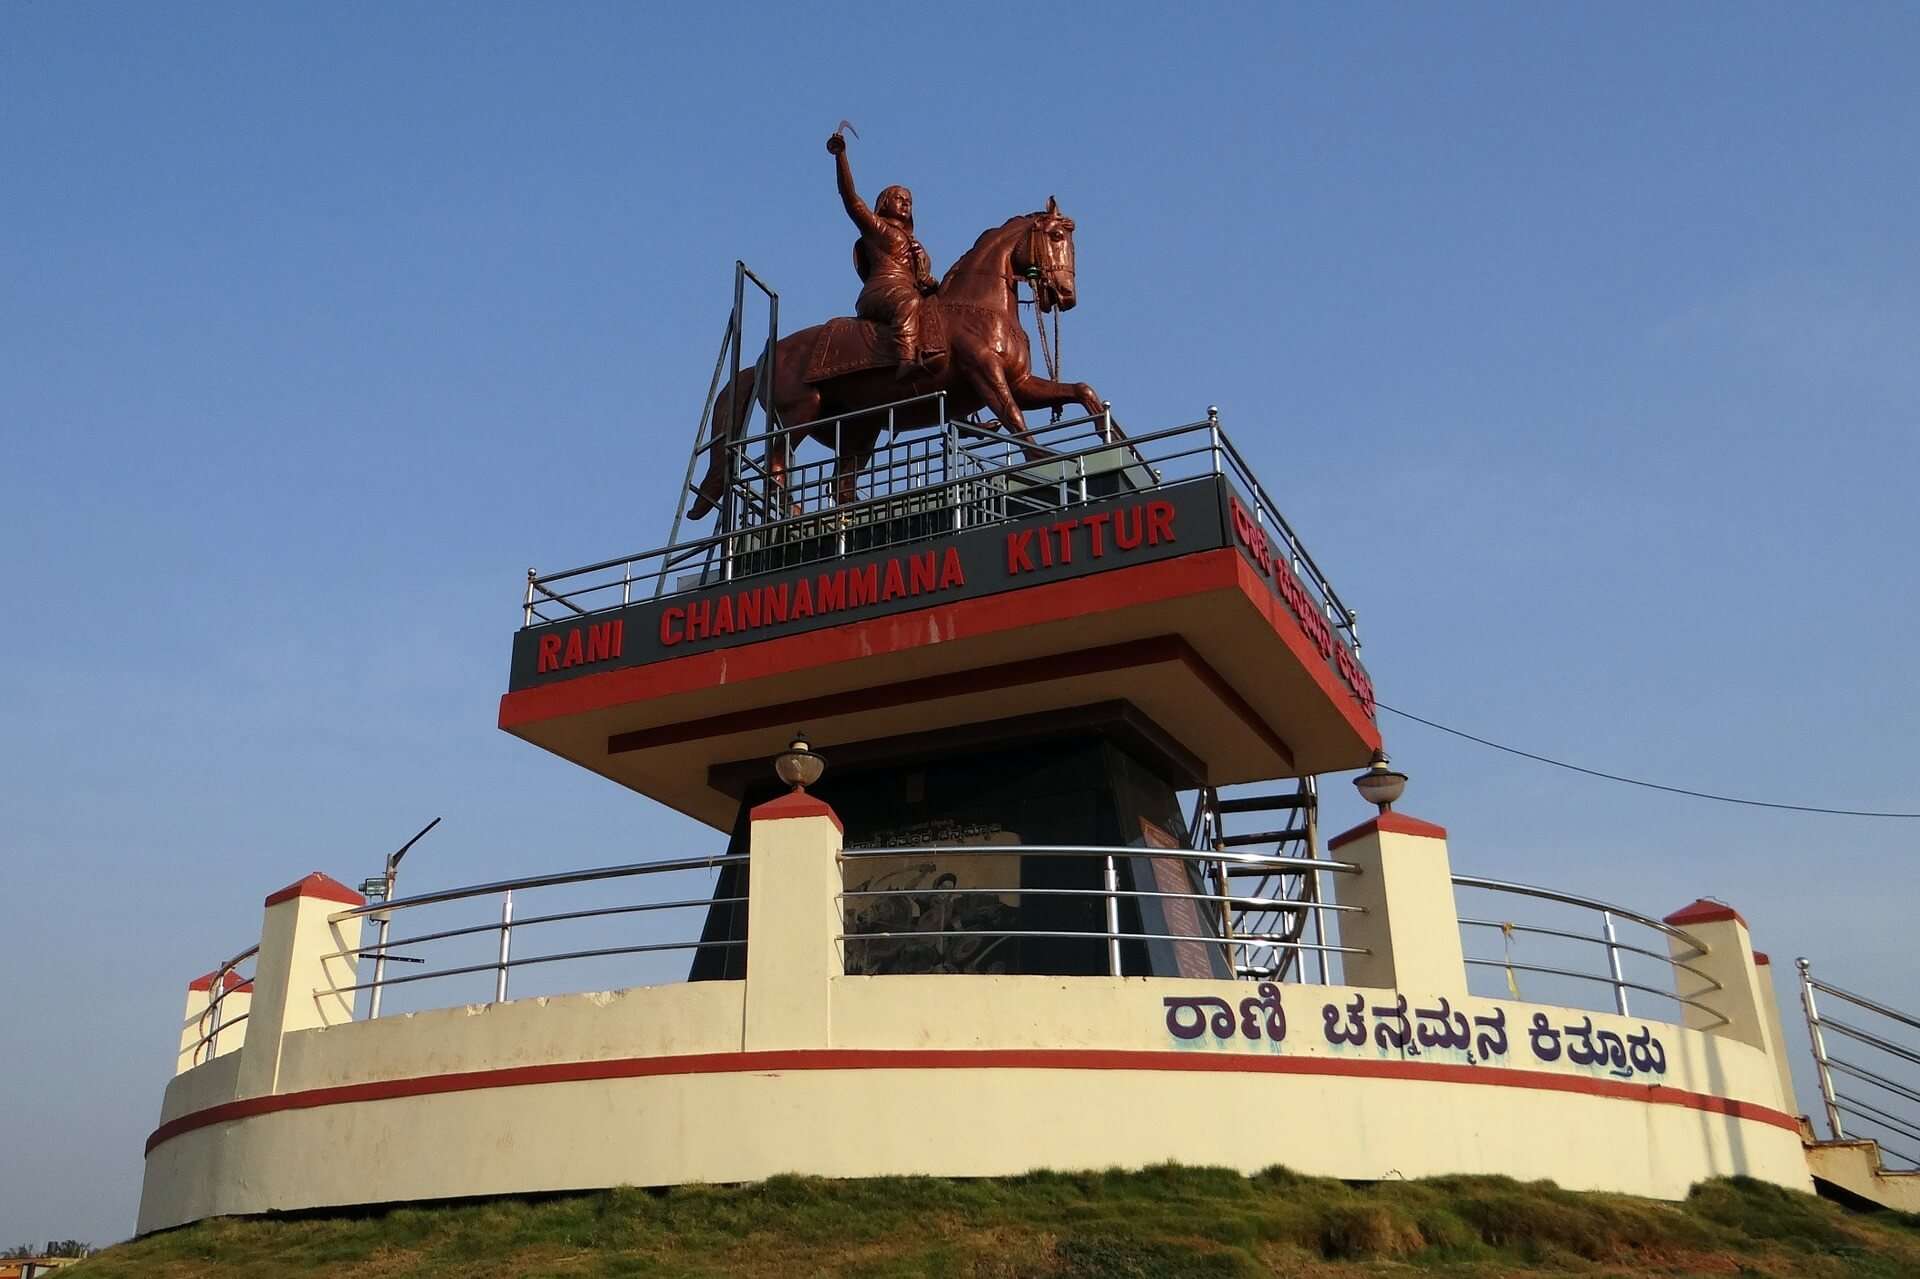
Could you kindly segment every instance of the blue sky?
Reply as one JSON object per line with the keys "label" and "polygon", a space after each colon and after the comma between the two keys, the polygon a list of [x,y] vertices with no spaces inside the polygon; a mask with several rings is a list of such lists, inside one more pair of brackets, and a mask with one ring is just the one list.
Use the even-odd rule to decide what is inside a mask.
{"label": "blue sky", "polygon": [[[13,1037],[1,1100],[0,1239],[127,1233],[185,980],[253,939],[262,895],[316,867],[353,880],[433,814],[447,820],[409,865],[421,885],[713,849],[716,837],[494,729],[521,577],[662,541],[738,256],[777,284],[789,325],[849,309],[855,288],[823,138],[845,116],[862,187],[905,181],[940,269],[986,227],[1055,195],[1078,223],[1081,304],[1065,326],[1066,366],[1141,425],[1190,420],[1212,402],[1360,619],[1383,701],[1535,750],[1689,786],[1841,807],[1918,809],[1914,485],[1920,455],[1919,16],[1901,5],[1380,8],[971,7],[933,17],[853,5],[729,11],[591,5],[119,6],[15,2],[0,9],[0,525],[11,623],[0,632],[0,876],[8,903],[1,1010]],[[1389,744],[1413,779],[1404,808],[1450,827],[1456,870],[1558,884],[1662,913],[1708,893],[1737,904],[1774,955],[1812,954],[1833,980],[1920,1005],[1909,943],[1920,825],[1768,814],[1631,791],[1494,754],[1388,717]],[[1345,793],[1330,801],[1335,829],[1361,812]]]}

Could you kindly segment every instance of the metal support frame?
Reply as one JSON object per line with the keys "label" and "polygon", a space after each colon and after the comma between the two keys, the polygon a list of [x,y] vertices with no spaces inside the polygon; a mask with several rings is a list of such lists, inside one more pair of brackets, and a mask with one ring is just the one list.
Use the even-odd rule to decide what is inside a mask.
{"label": "metal support frame", "polygon": [[1609,966],[1615,993],[1617,1013],[1624,1017],[1630,1014],[1613,917],[1611,910],[1602,909],[1601,916]]}
{"label": "metal support frame", "polygon": [[1118,910],[1118,884],[1116,858],[1110,853],[1103,858],[1103,877],[1105,892],[1105,915],[1107,929],[1109,976],[1122,976],[1120,937]]}
{"label": "metal support frame", "polygon": [[510,962],[513,913],[513,893],[510,889],[502,895],[494,1002],[498,1003],[507,1001]]}

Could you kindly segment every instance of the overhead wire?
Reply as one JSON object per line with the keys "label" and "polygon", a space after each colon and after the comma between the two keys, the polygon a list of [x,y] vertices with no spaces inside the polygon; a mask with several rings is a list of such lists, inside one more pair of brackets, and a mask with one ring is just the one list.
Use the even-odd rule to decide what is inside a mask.
{"label": "overhead wire", "polygon": [[1729,804],[1823,815],[1871,818],[1920,819],[1920,812],[1857,810],[1785,803],[1730,796],[1615,774],[1582,766],[1497,742],[1376,701],[1377,707],[1400,717],[1499,751],[1596,778],[1653,790]]}

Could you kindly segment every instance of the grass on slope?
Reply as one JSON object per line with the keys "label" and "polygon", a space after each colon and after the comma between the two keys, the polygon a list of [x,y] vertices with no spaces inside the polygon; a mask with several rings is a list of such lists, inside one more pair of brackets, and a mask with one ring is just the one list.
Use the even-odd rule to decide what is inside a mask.
{"label": "grass on slope", "polygon": [[1857,1216],[1821,1200],[1745,1179],[1705,1183],[1679,1204],[1569,1191],[1502,1178],[1452,1177],[1355,1186],[1274,1169],[1250,1179],[1226,1170],[1168,1166],[1134,1173],[1037,1174],[1011,1179],[955,1181],[926,1178],[835,1181],[790,1177],[745,1187],[688,1187],[660,1193],[626,1189],[532,1200],[508,1199],[341,1215],[213,1221],[115,1247],[66,1272],[73,1279],[325,1276],[352,1279],[469,1276],[739,1276],[743,1279],[796,1279],[800,1276],[965,1276],[974,1279],[1185,1279],[1203,1276],[1348,1276],[1421,1271],[1464,1276],[1618,1275],[1920,1276],[1920,1216]]}

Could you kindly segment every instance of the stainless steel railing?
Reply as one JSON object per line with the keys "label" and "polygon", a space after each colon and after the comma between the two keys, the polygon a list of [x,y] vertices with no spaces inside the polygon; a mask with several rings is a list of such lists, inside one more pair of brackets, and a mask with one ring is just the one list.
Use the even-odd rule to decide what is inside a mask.
{"label": "stainless steel railing", "polygon": [[[1906,1150],[1920,1150],[1920,1050],[1888,1037],[1920,1031],[1920,1018],[1812,977],[1808,959],[1798,958],[1800,991],[1830,1135],[1836,1140],[1850,1139],[1843,1115],[1867,1126],[1861,1135],[1877,1141],[1884,1156],[1889,1155],[1918,1170],[1920,1159]],[[1816,994],[1824,994],[1849,1006],[1850,1014],[1863,1012],[1866,1025],[1820,1013]],[[1849,1040],[1859,1055],[1852,1060],[1831,1057],[1825,1042],[1828,1030]],[[1836,1073],[1875,1090],[1866,1097],[1838,1089],[1833,1078]],[[1888,1134],[1914,1144],[1907,1148],[1889,1147],[1885,1139]]]}
{"label": "stainless steel railing", "polygon": [[[224,1005],[229,994],[248,989],[252,979],[239,973],[239,966],[257,955],[259,948],[257,944],[246,949],[217,966],[210,976],[209,1004],[199,1015],[196,1023],[200,1032],[190,1051],[190,1064],[198,1065],[218,1055],[218,1041],[223,1031],[230,1031],[248,1019],[248,1013],[228,1015]],[[228,984],[229,974],[235,979],[231,989]]]}
{"label": "stainless steel railing", "polygon": [[[832,458],[790,465],[780,485],[753,452],[789,430],[765,432],[735,440],[736,506],[721,532],[554,573],[528,572],[521,604],[524,627],[621,607],[639,598],[664,598],[750,575],[829,561],[849,552],[878,549],[1100,500],[1104,486],[1142,493],[1209,474],[1230,476],[1247,495],[1254,521],[1276,539],[1283,559],[1306,587],[1342,646],[1358,652],[1356,613],[1345,605],[1210,409],[1205,419],[1146,433],[1122,435],[1107,411],[1032,427],[1025,442],[967,420],[949,419],[943,394],[910,399],[808,425],[805,429],[840,430],[849,418],[883,416],[891,437],[855,477],[839,477]],[[930,427],[893,427],[916,410],[936,419]]]}
{"label": "stainless steel railing", "polygon": [[[1530,922],[1459,913],[1468,967],[1503,970],[1510,994],[1520,998],[1519,972],[1579,983],[1606,985],[1612,992],[1613,1011],[1623,1016],[1631,1015],[1629,991],[1639,992],[1703,1012],[1719,1026],[1729,1020],[1699,998],[1724,986],[1690,961],[1706,956],[1708,949],[1693,933],[1612,903],[1552,889],[1476,876],[1453,875],[1456,889],[1475,890],[1583,912],[1572,921]],[[1664,941],[1679,941],[1687,950],[1676,955],[1670,945],[1659,949],[1620,938],[1622,924],[1648,931]],[[1504,954],[1498,957],[1474,953],[1489,930],[1500,937]],[[1515,943],[1528,947],[1524,958],[1515,958]],[[1603,959],[1605,970],[1597,970],[1592,960]]]}
{"label": "stainless steel railing", "polygon": [[[1150,847],[979,844],[954,846],[848,849],[843,854],[842,916],[863,922],[858,902],[897,903],[875,927],[844,927],[840,934],[849,973],[876,970],[869,957],[876,946],[906,942],[925,948],[936,972],[965,962],[961,971],[985,971],[992,947],[1013,939],[1104,940],[1106,973],[1124,976],[1123,948],[1129,942],[1187,943],[1218,949],[1230,974],[1272,980],[1274,972],[1303,972],[1299,953],[1366,954],[1365,948],[1301,940],[1298,932],[1258,933],[1235,929],[1230,922],[1238,912],[1361,912],[1358,906],[1299,901],[1280,897],[1231,894],[1220,876],[1208,892],[1208,872],[1222,865],[1252,871],[1357,874],[1354,864],[1326,859]],[[859,863],[903,860],[930,874],[962,859],[1015,860],[1028,857],[1087,859],[1099,863],[1100,887],[1035,887],[1014,883],[920,883],[891,887],[849,887]],[[958,908],[968,902],[989,903],[1009,897],[1099,902],[1099,927],[1059,928],[998,926],[989,904],[984,922],[969,923]],[[1120,887],[1120,869],[1158,861],[1178,862],[1194,891]],[[1122,907],[1151,902],[1182,925],[1161,930],[1123,927]],[[1251,952],[1290,954],[1294,962],[1250,962]]]}
{"label": "stainless steel railing", "polygon": [[[532,876],[418,894],[340,911],[329,917],[334,921],[369,917],[390,921],[396,916],[430,907],[490,899],[497,901],[497,912],[485,922],[439,927],[376,940],[373,944],[329,953],[326,957],[373,961],[373,979],[317,992],[315,996],[369,991],[368,1017],[379,1015],[379,993],[387,988],[485,973],[493,975],[492,1003],[508,1000],[512,972],[532,966],[682,951],[744,947],[744,940],[704,940],[697,935],[713,905],[744,905],[746,898],[716,896],[712,890],[720,869],[747,863],[744,854],[610,866]],[[612,945],[575,946],[531,954],[515,953],[516,934],[524,941],[525,930],[620,917],[650,917],[661,912],[694,912],[696,935],[693,939],[648,937],[642,941],[619,936]],[[522,908],[529,894],[574,885],[677,874],[703,877],[705,890],[674,897],[526,914]],[[413,952],[424,946],[462,942],[492,941],[490,956],[392,975],[386,968],[392,964],[425,964],[425,959]]]}

